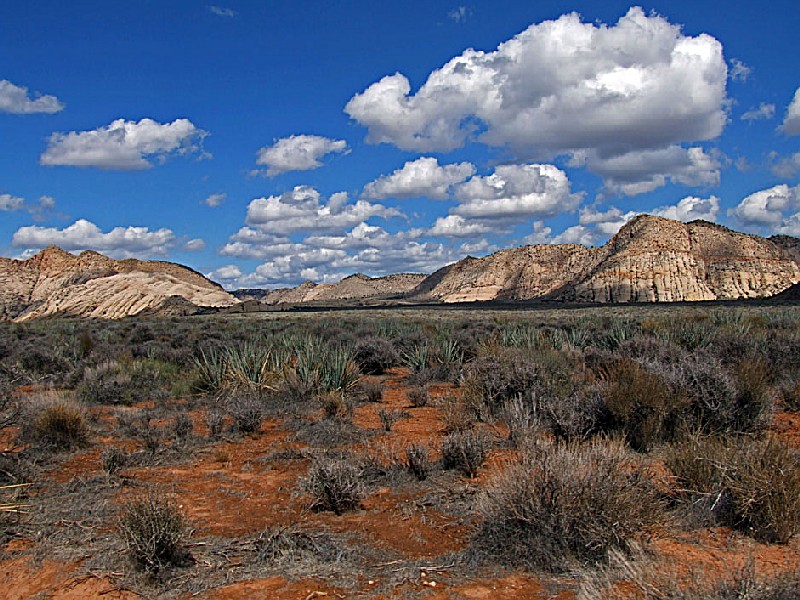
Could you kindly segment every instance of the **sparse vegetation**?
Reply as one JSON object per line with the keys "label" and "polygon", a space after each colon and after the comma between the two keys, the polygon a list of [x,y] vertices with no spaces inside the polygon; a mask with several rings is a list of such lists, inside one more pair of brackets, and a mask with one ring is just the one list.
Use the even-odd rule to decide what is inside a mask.
{"label": "sparse vegetation", "polygon": [[[740,565],[745,554],[778,553],[789,568],[796,566],[800,495],[796,410],[800,403],[800,323],[797,308],[631,307],[510,311],[433,311],[289,313],[94,322],[52,321],[0,325],[0,425],[8,444],[0,455],[0,485],[33,483],[7,502],[28,504],[24,513],[3,514],[5,544],[15,537],[34,540],[34,554],[83,563],[96,574],[125,573],[122,584],[150,598],[171,565],[189,565],[187,546],[199,562],[175,581],[177,593],[187,595],[241,580],[274,575],[330,583],[325,592],[390,594],[396,584],[440,578],[424,568],[445,566],[448,581],[461,586],[476,574],[495,578],[499,567],[533,571],[531,578],[556,591],[581,589],[584,598],[606,598],[618,587],[647,598],[783,598],[797,581],[760,571],[759,576],[710,578],[698,587],[690,577],[661,578],[659,547],[675,538],[703,561],[707,536],[713,534],[717,559]],[[123,566],[119,539],[103,535],[141,487],[164,486],[182,497],[171,507],[199,521],[190,543],[178,535],[174,552],[150,551],[151,559],[139,559],[119,528],[136,565],[156,579],[133,574]],[[173,531],[174,516],[161,518],[162,531]],[[47,408],[62,403],[70,410]]]}
{"label": "sparse vegetation", "polygon": [[118,523],[118,529],[132,559],[139,567],[152,574],[157,574],[169,565],[178,566],[186,563],[189,555],[183,545],[185,532],[185,521],[175,502],[166,497],[152,493],[143,497],[132,500],[125,505]]}

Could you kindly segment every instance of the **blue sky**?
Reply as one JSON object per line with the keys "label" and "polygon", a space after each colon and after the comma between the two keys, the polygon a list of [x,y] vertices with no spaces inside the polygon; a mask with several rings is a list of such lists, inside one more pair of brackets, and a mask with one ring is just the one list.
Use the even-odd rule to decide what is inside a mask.
{"label": "blue sky", "polygon": [[353,273],[427,272],[464,257],[528,243],[602,243],[636,213],[648,212],[685,220],[704,218],[751,233],[800,235],[800,75],[798,70],[800,2],[781,0],[765,3],[721,1],[619,2],[341,2],[35,1],[5,5],[0,23],[0,255],[23,258],[52,243],[73,251],[90,248],[114,256],[178,260],[230,287],[270,287],[336,280]]}

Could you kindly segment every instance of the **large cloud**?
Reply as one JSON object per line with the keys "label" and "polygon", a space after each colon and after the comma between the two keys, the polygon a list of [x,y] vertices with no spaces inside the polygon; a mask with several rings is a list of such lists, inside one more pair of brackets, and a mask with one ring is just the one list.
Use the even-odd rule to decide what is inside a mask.
{"label": "large cloud", "polygon": [[321,158],[330,153],[345,153],[349,151],[345,140],[335,140],[315,135],[293,135],[289,137],[276,140],[272,146],[262,148],[258,151],[256,164],[267,167],[266,176],[273,177],[291,171],[301,171],[312,170],[322,166]]}
{"label": "large cloud", "polygon": [[792,101],[789,106],[784,120],[780,128],[783,133],[794,136],[796,135],[800,135],[800,87],[796,91]]}
{"label": "large cloud", "polygon": [[719,41],[705,34],[690,38],[661,16],[647,16],[640,7],[634,7],[613,26],[583,23],[577,13],[534,25],[491,52],[468,50],[432,73],[417,92],[412,94],[409,81],[403,74],[388,75],[351,99],[344,110],[367,129],[369,143],[391,143],[403,149],[421,151],[451,151],[473,137],[493,146],[508,147],[517,157],[546,156],[590,150],[602,161],[631,152],[665,150],[678,143],[713,139],[722,132],[726,119],[726,92],[727,68]]}
{"label": "large cloud", "polygon": [[353,204],[349,203],[346,193],[333,194],[327,203],[321,202],[321,196],[317,190],[308,186],[297,186],[291,191],[281,195],[255,199],[248,205],[246,223],[264,233],[286,235],[296,232],[337,232],[354,226],[372,217],[381,217],[386,218],[402,215],[397,210],[363,200],[359,200]]}
{"label": "large cloud", "polygon": [[650,192],[665,185],[668,180],[690,186],[715,186],[719,184],[721,163],[715,152],[706,152],[701,147],[684,148],[676,145],[664,148],[625,153],[604,159],[595,152],[588,152],[585,157],[577,156],[574,162],[583,159],[591,170],[603,176],[606,190],[611,193],[632,196]]}
{"label": "large cloud", "polygon": [[746,197],[734,208],[729,210],[728,214],[734,218],[746,228],[751,230],[766,229],[773,232],[795,235],[800,231],[794,228],[793,224],[797,222],[800,209],[800,186],[790,187],[784,183],[767,189],[758,191]]}
{"label": "large cloud", "polygon": [[12,246],[20,248],[43,248],[54,244],[66,250],[73,251],[91,249],[116,257],[124,257],[158,255],[165,255],[179,242],[172,230],[164,228],[153,231],[146,227],[116,227],[105,234],[95,223],[82,219],[63,229],[31,226],[22,227],[15,232],[12,239]]}
{"label": "large cloud", "polygon": [[23,114],[42,113],[51,114],[59,112],[65,107],[55,96],[34,94],[32,99],[27,88],[15,85],[7,80],[0,80],[0,112],[16,114]]}
{"label": "large cloud", "polygon": [[475,173],[475,167],[467,162],[440,166],[436,158],[428,157],[422,157],[413,161],[406,162],[402,168],[394,171],[391,175],[384,175],[364,187],[364,197],[376,199],[395,198],[426,197],[432,199],[443,200],[449,198],[452,186],[463,182]]}
{"label": "large cloud", "polygon": [[171,123],[161,124],[151,119],[146,118],[137,122],[119,119],[104,127],[89,131],[51,134],[47,148],[40,158],[40,163],[49,166],[58,165],[123,170],[138,170],[153,167],[149,158],[163,159],[170,153],[184,154],[201,151],[202,140],[208,133],[198,128],[187,119],[178,119]]}
{"label": "large cloud", "polygon": [[679,201],[677,205],[666,206],[662,206],[652,210],[651,214],[685,222],[696,220],[716,221],[720,207],[720,203],[717,197],[713,195],[706,199],[690,196],[686,197]]}
{"label": "large cloud", "polygon": [[503,165],[496,167],[493,173],[487,176],[476,176],[455,188],[455,197],[461,202],[451,212],[462,217],[496,220],[506,222],[518,222],[531,217],[544,218],[575,210],[583,198],[583,193],[571,193],[569,180],[564,172],[553,165],[541,164],[527,164],[523,165]]}
{"label": "large cloud", "polygon": [[[629,221],[636,216],[644,213],[637,211],[623,211],[611,205],[605,212],[594,206],[586,206],[581,209],[578,224],[567,228],[559,234],[552,236],[552,229],[539,220],[533,223],[534,232],[524,240],[530,243],[580,244],[590,246],[604,243]],[[715,221],[719,211],[719,199],[712,195],[706,199],[689,196],[684,198],[674,205],[666,205],[647,211],[651,214],[685,222],[698,219]]]}

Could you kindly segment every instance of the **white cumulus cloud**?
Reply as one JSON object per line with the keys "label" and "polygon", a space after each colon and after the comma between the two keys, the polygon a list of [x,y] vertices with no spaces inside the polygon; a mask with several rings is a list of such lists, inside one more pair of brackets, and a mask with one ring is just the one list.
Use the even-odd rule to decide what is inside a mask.
{"label": "white cumulus cloud", "polygon": [[445,217],[439,217],[427,233],[432,236],[455,238],[467,238],[479,236],[496,232],[489,225],[479,220],[469,220],[460,215],[452,214]]}
{"label": "white cumulus cloud", "polygon": [[25,114],[42,113],[51,114],[59,112],[63,110],[64,106],[55,96],[35,94],[31,97],[28,88],[16,85],[7,80],[0,80],[0,112],[16,114]]}
{"label": "white cumulus cloud", "polygon": [[348,148],[346,140],[337,140],[315,135],[294,135],[276,140],[272,146],[262,148],[258,151],[256,163],[261,166],[266,166],[266,176],[273,177],[291,171],[301,171],[312,170],[322,166],[321,159],[326,155],[332,153],[348,153]]}
{"label": "white cumulus cloud", "polygon": [[151,157],[162,160],[171,153],[184,154],[202,151],[202,140],[208,133],[192,124],[188,119],[177,119],[171,123],[162,124],[146,117],[137,122],[118,119],[107,126],[88,131],[51,134],[48,146],[40,158],[40,164],[51,166],[59,165],[121,170],[138,170],[152,167]]}
{"label": "white cumulus cloud", "polygon": [[507,222],[518,222],[531,217],[544,218],[575,210],[579,205],[583,197],[583,193],[572,193],[569,180],[565,172],[552,165],[542,164],[527,164],[523,165],[503,165],[496,167],[493,173],[487,176],[475,176],[455,188],[455,196],[460,203],[451,212],[462,217],[496,220]]}
{"label": "white cumulus cloud", "polygon": [[206,247],[206,242],[202,239],[198,238],[194,238],[189,240],[184,244],[183,249],[190,252],[198,252],[204,250]]}
{"label": "white cumulus cloud", "polygon": [[92,249],[116,257],[126,257],[156,255],[166,255],[177,242],[175,234],[169,229],[163,228],[153,231],[146,227],[117,227],[106,233],[93,223],[84,219],[80,219],[71,225],[63,229],[34,226],[21,227],[13,234],[12,245],[18,248],[43,248],[54,244],[68,251]]}
{"label": "white cumulus cloud", "polygon": [[427,157],[422,157],[413,161],[406,162],[402,168],[396,170],[390,175],[385,175],[365,185],[363,195],[368,198],[376,199],[395,198],[426,197],[430,199],[444,200],[449,198],[452,186],[463,182],[475,173],[476,169],[473,165],[467,162],[439,166],[437,158]]}
{"label": "white cumulus cloud", "polygon": [[792,101],[789,106],[784,120],[780,128],[781,131],[787,135],[793,136],[800,135],[800,88],[798,88],[795,93]]}
{"label": "white cumulus cloud", "polygon": [[758,191],[744,198],[736,207],[729,210],[728,214],[748,229],[766,228],[779,233],[785,232],[786,227],[792,219],[797,217],[796,213],[800,208],[800,186],[790,187],[784,183],[767,189]]}
{"label": "white cumulus cloud", "polygon": [[684,222],[696,220],[716,221],[720,208],[720,199],[713,195],[706,199],[690,196],[688,196],[679,201],[677,205],[664,206],[654,209],[649,213],[659,216]]}
{"label": "white cumulus cloud", "polygon": [[752,68],[737,58],[732,58],[730,61],[730,78],[734,81],[746,81],[752,72]]}
{"label": "white cumulus cloud", "polygon": [[665,148],[632,152],[606,158],[602,158],[594,152],[585,155],[585,162],[590,169],[603,177],[605,190],[611,193],[632,196],[650,192],[665,185],[669,181],[690,186],[714,186],[719,184],[721,164],[715,152],[707,152],[701,147],[684,148],[676,144]]}
{"label": "white cumulus cloud", "polygon": [[585,23],[575,13],[534,25],[491,52],[468,50],[429,75],[427,81],[413,94],[409,80],[400,73],[386,76],[349,100],[344,111],[368,130],[367,140],[372,143],[391,143],[403,149],[421,151],[450,151],[473,139],[508,149],[518,157],[593,152],[601,160],[640,151],[663,151],[684,142],[708,140],[720,136],[727,119],[726,85],[728,70],[719,41],[708,35],[688,36],[664,18],[634,7],[613,26]]}
{"label": "white cumulus cloud", "polygon": [[300,235],[317,244],[335,249],[339,246],[355,247],[374,244],[383,230],[367,224],[367,220],[373,217],[387,218],[403,216],[398,210],[361,199],[354,203],[350,203],[346,193],[335,193],[326,201],[315,188],[308,186],[297,186],[282,195],[253,199],[248,206],[245,226],[238,231],[220,251],[222,255],[246,258],[274,259],[304,252],[309,244],[293,242],[289,236]]}

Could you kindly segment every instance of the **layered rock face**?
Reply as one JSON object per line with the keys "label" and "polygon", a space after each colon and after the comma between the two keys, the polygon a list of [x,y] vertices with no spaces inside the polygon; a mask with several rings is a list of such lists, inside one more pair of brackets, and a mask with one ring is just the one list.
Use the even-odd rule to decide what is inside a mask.
{"label": "layered rock face", "polygon": [[187,303],[199,307],[219,307],[228,306],[239,302],[219,286],[192,270],[174,263],[129,259],[117,261],[92,251],[86,251],[76,256],[55,247],[50,247],[29,259],[22,261],[0,258],[0,318],[20,321],[55,314],[107,318],[119,318],[144,312],[157,313],[161,306],[175,306],[177,297],[182,298],[185,312]]}
{"label": "layered rock face", "polygon": [[407,293],[412,290],[425,279],[427,275],[417,274],[396,274],[378,278],[372,278],[359,273],[348,277],[335,284],[318,284],[308,281],[295,288],[276,290],[267,294],[260,299],[262,303],[270,305],[306,303],[311,302],[323,303],[347,300],[361,300],[399,296]]}
{"label": "layered rock face", "polygon": [[787,238],[775,241],[735,232],[721,226],[701,221],[683,223],[646,214],[632,219],[603,247],[591,249],[576,245],[530,246],[500,252],[481,259],[468,258],[434,273],[410,295],[415,299],[448,302],[478,300],[543,298],[570,301],[603,302],[665,302],[770,297],[800,281],[800,269],[797,262],[797,239]]}
{"label": "layered rock face", "polygon": [[499,299],[517,300],[541,297],[555,292],[571,282],[575,273],[583,271],[587,266],[596,262],[595,252],[581,245],[540,245],[504,250],[480,259],[469,257],[434,273],[412,292],[411,296],[418,300],[437,300],[445,302],[484,301]]}

